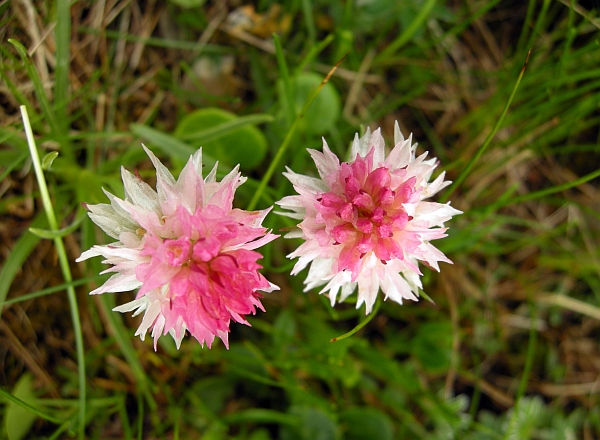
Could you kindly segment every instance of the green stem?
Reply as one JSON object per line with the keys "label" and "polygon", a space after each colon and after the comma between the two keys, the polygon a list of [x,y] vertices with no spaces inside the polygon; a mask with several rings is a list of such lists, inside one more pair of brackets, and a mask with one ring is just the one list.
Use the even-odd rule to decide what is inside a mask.
{"label": "green stem", "polygon": [[491,142],[501,125],[511,104],[522,79],[529,61],[530,51],[521,70],[516,83],[508,100],[502,112],[500,117],[487,137],[482,145],[458,177],[441,198],[440,202],[443,203],[447,202],[452,194],[462,183],[466,179],[474,165],[481,157]]}
{"label": "green stem", "polygon": [[537,318],[537,310],[535,305],[532,301],[530,304],[531,310],[531,322],[529,334],[529,339],[524,370],[519,385],[516,398],[508,428],[505,433],[504,438],[506,439],[511,437],[518,419],[519,417],[519,406],[522,398],[525,393],[526,387],[532,370],[537,341],[537,330],[535,326],[535,322]]}
{"label": "green stem", "polygon": [[308,109],[320,91],[328,81],[345,57],[339,60],[326,76],[321,83],[309,97],[302,109],[298,114],[286,135],[275,156],[271,162],[249,204],[247,210],[252,211],[257,205],[257,204],[265,190],[267,185],[284,155],[300,122]]}
{"label": "green stem", "polygon": [[483,212],[493,212],[503,207],[515,204],[519,204],[546,197],[550,195],[576,187],[594,179],[600,177],[600,169],[572,181],[541,190],[524,194],[520,196],[512,197],[504,197],[496,202],[481,209],[478,208],[472,211],[474,212],[482,211]]}
{"label": "green stem", "polygon": [[[73,281],[68,258],[62,237],[57,236],[54,240],[62,273],[67,284],[67,293],[73,325],[76,346],[78,369],[79,395],[79,405],[78,438],[83,439],[85,435],[86,391],[85,362],[83,340],[81,324],[76,296],[72,281]],[[46,183],[31,126],[27,110],[25,106],[20,106],[21,112],[27,139],[32,160],[41,195],[43,205],[48,221],[51,230],[57,231],[59,228]]]}
{"label": "green stem", "polygon": [[425,4],[420,9],[418,14],[407,28],[391,43],[380,54],[375,61],[379,61],[387,58],[393,54],[406,44],[426,21],[435,5],[437,0],[427,0]]}
{"label": "green stem", "polygon": [[376,301],[375,305],[371,313],[362,321],[358,325],[348,332],[338,337],[332,338],[329,342],[337,342],[341,340],[345,339],[355,334],[369,323],[376,315],[380,307],[382,301],[379,296]]}

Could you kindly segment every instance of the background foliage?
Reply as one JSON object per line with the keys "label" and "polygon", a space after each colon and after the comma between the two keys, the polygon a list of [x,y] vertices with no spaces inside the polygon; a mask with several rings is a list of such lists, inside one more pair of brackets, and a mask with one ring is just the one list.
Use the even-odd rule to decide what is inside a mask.
{"label": "background foliage", "polygon": [[[600,366],[599,139],[600,70],[599,21],[593,1],[365,0],[330,2],[322,0],[240,1],[173,0],[169,2],[0,0],[0,244],[2,263],[0,278],[1,436],[12,439],[74,436],[94,438],[319,439],[415,438],[434,439],[590,439],[600,437],[598,399]],[[161,338],[158,350],[132,336],[138,319],[110,312],[113,306],[131,299],[131,293],[90,297],[86,294],[102,281],[99,262],[73,263],[83,250],[106,239],[87,218],[80,202],[105,202],[101,187],[122,195],[119,171],[121,165],[152,181],[154,173],[139,144],[144,142],[163,157],[175,174],[198,145],[205,146],[207,169],[218,158],[222,175],[238,162],[250,179],[238,192],[237,204],[245,209],[311,92],[342,57],[346,56],[300,122],[258,205],[264,208],[293,190],[281,174],[284,164],[298,172],[315,173],[305,148],[321,148],[321,136],[343,157],[355,132],[380,126],[390,140],[395,119],[456,179],[474,156],[481,155],[452,197],[452,204],[466,213],[450,222],[450,236],[438,244],[455,263],[438,274],[425,270],[425,293],[434,301],[403,304],[384,303],[375,319],[351,339],[330,343],[365,318],[349,303],[331,309],[325,297],[302,292],[302,275],[289,277],[292,264],[285,257],[298,243],[279,240],[265,248],[264,272],[283,289],[265,298],[266,312],[251,318],[252,327],[233,326],[230,351],[218,342],[208,351],[188,337],[178,352],[169,338]],[[18,105],[26,104],[41,153],[60,153],[46,157],[46,177],[61,232],[51,234],[31,165]],[[502,114],[530,50],[528,66],[506,117],[485,152],[481,147]],[[74,281],[58,265],[58,241],[64,243]],[[270,215],[266,224],[277,231],[292,225],[283,217]],[[83,336],[80,357],[76,351],[78,330]]]}

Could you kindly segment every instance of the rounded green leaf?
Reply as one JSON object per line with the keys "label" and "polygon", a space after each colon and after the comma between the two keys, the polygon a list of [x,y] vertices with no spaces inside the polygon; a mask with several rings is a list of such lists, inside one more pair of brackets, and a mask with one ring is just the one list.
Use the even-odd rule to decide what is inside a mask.
{"label": "rounded green leaf", "polygon": [[[27,408],[21,406],[14,402],[8,402],[4,418],[6,432],[10,440],[19,440],[26,436],[35,421],[37,416]],[[33,385],[33,378],[31,374],[26,373],[19,379],[11,393],[16,397],[31,405],[35,400],[35,395]]]}
{"label": "rounded green leaf", "polygon": [[[182,119],[178,125],[174,134],[176,138],[184,140],[195,148],[203,147],[203,152],[215,159],[232,167],[238,164],[245,170],[250,170],[259,166],[264,159],[267,149],[267,142],[262,132],[252,125],[244,125],[232,130],[227,127],[231,126],[230,122],[237,119],[237,115],[218,108],[205,108],[193,112]],[[202,132],[209,132],[208,140],[202,140]],[[219,133],[218,127],[223,125],[223,132]]]}
{"label": "rounded green leaf", "polygon": [[[299,129],[307,133],[322,136],[333,127],[339,117],[341,110],[340,98],[338,93],[334,86],[329,82],[325,84],[307,110],[303,118],[299,123]],[[296,114],[300,113],[307,100],[322,82],[324,77],[318,74],[311,72],[303,72],[292,78],[293,97]],[[278,86],[281,99],[285,100],[283,89],[283,83],[279,81]]]}
{"label": "rounded green leaf", "polygon": [[[339,117],[341,109],[339,94],[333,85],[329,82],[325,84],[308,109],[301,124],[306,132],[321,135],[330,130],[334,125]],[[300,110],[303,106],[308,96],[320,85],[324,78],[323,76],[312,72],[303,72],[296,76],[295,81],[295,90],[296,104]]]}

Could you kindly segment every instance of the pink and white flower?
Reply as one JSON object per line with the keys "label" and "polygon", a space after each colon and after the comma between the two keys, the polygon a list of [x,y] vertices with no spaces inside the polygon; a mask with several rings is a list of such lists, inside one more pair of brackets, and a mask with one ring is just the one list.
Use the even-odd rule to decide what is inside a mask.
{"label": "pink and white flower", "polygon": [[446,204],[425,201],[452,182],[444,181],[445,173],[441,173],[434,181],[428,182],[437,164],[436,158],[425,160],[427,152],[415,158],[416,144],[412,145],[412,135],[406,140],[395,123],[395,146],[386,157],[384,140],[379,129],[371,133],[369,129],[362,138],[355,137],[350,154],[351,161],[341,163],[323,139],[323,152],[308,150],[315,162],[320,178],[311,177],[295,173],[289,169],[284,174],[291,182],[299,195],[288,196],[276,203],[289,211],[282,213],[301,221],[297,229],[287,234],[286,238],[302,238],[305,242],[287,257],[299,258],[291,274],[295,275],[311,263],[305,283],[307,290],[324,285],[320,293],[328,293],[333,307],[340,292],[339,301],[343,301],[358,287],[357,309],[365,302],[367,314],[371,312],[380,288],[387,298],[402,304],[403,299],[417,300],[422,286],[418,261],[439,271],[439,261],[452,262],[429,242],[446,236],[444,223],[461,212]]}
{"label": "pink and white flower", "polygon": [[216,165],[204,180],[202,176],[202,154],[200,150],[191,157],[177,180],[150,150],[144,147],[157,170],[157,191],[137,177],[122,168],[125,196],[123,200],[106,191],[110,204],[88,205],[90,218],[117,242],[102,246],[95,245],[76,260],[82,261],[95,256],[104,256],[104,262],[113,266],[102,272],[115,274],[90,294],[127,291],[139,288],[136,299],[113,309],[120,312],[135,311],[134,316],[144,312],[143,319],[136,333],[143,341],[150,328],[156,350],[157,338],[169,332],[179,348],[186,331],[209,348],[217,335],[227,347],[231,320],[249,325],[244,315],[255,312],[257,307],[264,311],[261,293],[279,289],[258,272],[261,267],[257,262],[262,256],[256,249],[278,237],[260,225],[270,209],[250,212],[232,207],[235,190],[246,180],[238,171],[237,167],[220,181],[216,180]]}

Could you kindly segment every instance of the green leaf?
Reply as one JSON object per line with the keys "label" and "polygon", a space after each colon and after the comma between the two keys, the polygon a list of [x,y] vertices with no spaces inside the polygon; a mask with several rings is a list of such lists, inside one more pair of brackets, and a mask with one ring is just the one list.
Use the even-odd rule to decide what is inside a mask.
{"label": "green leaf", "polygon": [[222,418],[222,421],[228,424],[233,424],[249,422],[260,423],[273,423],[289,425],[297,425],[299,420],[296,416],[287,414],[277,411],[268,409],[256,408],[242,410],[226,416]]}
{"label": "green leaf", "polygon": [[49,170],[54,160],[59,154],[59,153],[55,151],[47,154],[43,157],[41,162],[42,164],[42,169],[47,170]]}
{"label": "green leaf", "polygon": [[175,138],[182,140],[186,140],[196,149],[202,147],[204,153],[232,167],[238,164],[245,170],[253,170],[261,164],[267,151],[267,142],[262,132],[250,124],[272,120],[269,115],[258,115],[242,118],[238,118],[235,114],[216,108],[204,108],[191,113],[181,120],[175,131]]}
{"label": "green leaf", "polygon": [[[266,114],[257,114],[255,115],[249,115],[235,118],[228,122],[221,123],[217,126],[207,129],[186,134],[181,136],[181,139],[185,141],[203,144],[220,138],[228,134],[248,125],[252,125],[267,122],[271,122],[275,119],[273,116]],[[214,109],[202,109],[205,110],[216,110]]]}
{"label": "green leaf", "polygon": [[340,414],[340,418],[345,427],[344,440],[361,440],[366,439],[389,440],[393,439],[393,424],[388,415],[374,408],[362,407],[364,408],[352,408],[344,411]]}
{"label": "green leaf", "polygon": [[203,403],[208,409],[214,413],[218,413],[223,410],[228,398],[233,394],[233,383],[227,377],[219,376],[210,376],[199,380],[195,383],[190,391],[199,397]]}
{"label": "green leaf", "polygon": [[136,123],[130,125],[130,130],[136,135],[147,140],[154,145],[165,152],[169,156],[180,160],[186,163],[189,157],[197,150],[190,145],[172,136],[150,127],[140,124],[134,124]]}
{"label": "green leaf", "polygon": [[301,421],[295,425],[282,426],[279,438],[283,440],[335,440],[340,438],[338,428],[329,415],[318,409],[307,407],[293,407],[290,412]]}
{"label": "green leaf", "polygon": [[260,428],[252,432],[248,438],[248,440],[271,440],[272,437],[270,435],[268,430],[264,428]]}
{"label": "green leaf", "polygon": [[413,338],[412,345],[412,354],[419,359],[425,369],[432,371],[445,371],[448,367],[450,363],[452,340],[452,329],[451,322],[438,322],[424,323],[419,326],[417,335]]}
{"label": "green leaf", "polygon": [[[10,401],[7,405],[4,419],[7,435],[10,440],[20,440],[28,433],[37,417],[34,412],[14,401]],[[20,378],[12,391],[12,395],[17,398],[30,405],[34,402],[36,397],[34,393],[33,384],[33,378],[31,374],[25,373]]]}

